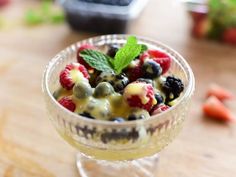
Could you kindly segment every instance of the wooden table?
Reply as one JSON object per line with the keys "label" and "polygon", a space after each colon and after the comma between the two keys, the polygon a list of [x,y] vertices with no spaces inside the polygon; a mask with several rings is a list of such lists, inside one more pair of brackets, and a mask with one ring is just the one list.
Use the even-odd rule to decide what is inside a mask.
{"label": "wooden table", "polygon": [[[75,156],[76,150],[64,142],[54,130],[48,118],[43,100],[40,86],[44,67],[54,55],[69,44],[94,35],[87,33],[77,33],[70,30],[67,25],[52,26],[44,25],[32,28],[26,27],[21,24],[14,24],[14,20],[19,19],[25,7],[35,2],[28,1],[12,0],[12,4],[7,8],[1,11],[1,15],[7,19],[11,25],[0,30],[0,176],[7,177],[56,177],[74,177],[78,176],[75,164]],[[235,92],[236,84],[235,80],[236,72],[236,48],[206,41],[198,41],[189,37],[190,21],[181,4],[174,0],[151,0],[140,18],[132,24],[129,33],[150,37],[163,42],[180,52],[188,61],[192,67],[196,77],[196,90],[189,116],[181,133],[176,140],[167,147],[161,154],[159,177],[235,177],[236,171],[236,126],[217,123],[204,118],[201,111],[201,107],[206,89],[210,82],[216,82]],[[236,113],[236,102],[232,101],[227,104]]]}

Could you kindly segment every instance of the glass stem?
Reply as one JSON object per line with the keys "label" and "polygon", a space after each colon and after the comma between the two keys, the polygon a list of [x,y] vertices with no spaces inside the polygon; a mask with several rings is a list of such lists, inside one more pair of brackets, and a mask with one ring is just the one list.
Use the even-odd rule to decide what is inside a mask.
{"label": "glass stem", "polygon": [[157,167],[159,159],[159,154],[157,154],[153,156],[131,161],[109,161],[97,160],[91,159],[79,153],[77,155],[77,167],[81,176],[82,177],[119,177],[124,175],[127,177],[157,177]]}

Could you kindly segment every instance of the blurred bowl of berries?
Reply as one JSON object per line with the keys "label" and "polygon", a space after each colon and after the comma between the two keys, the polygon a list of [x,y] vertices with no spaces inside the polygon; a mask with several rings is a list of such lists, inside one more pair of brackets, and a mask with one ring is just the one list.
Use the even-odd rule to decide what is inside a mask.
{"label": "blurred bowl of berries", "polygon": [[208,0],[210,1],[204,0],[186,0],[184,2],[193,22],[192,30],[191,32],[194,37],[199,38],[204,38],[211,39],[225,43],[233,45],[236,45],[236,1],[234,0]]}
{"label": "blurred bowl of berries", "polygon": [[[45,70],[42,85],[48,112],[54,126],[58,132],[65,140],[79,151],[76,163],[82,177],[92,176],[101,177],[107,176],[112,177],[120,176],[120,174],[127,174],[127,177],[139,176],[146,177],[154,176],[159,156],[158,153],[172,141],[178,134],[182,128],[188,110],[195,86],[194,76],[190,67],[184,58],[172,49],[156,41],[141,37],[122,35],[104,35],[87,39],[76,43],[63,50],[54,57],[49,63]],[[92,166],[100,171],[91,170]]]}
{"label": "blurred bowl of berries", "polygon": [[65,11],[66,19],[71,28],[75,30],[82,31],[99,33],[104,34],[113,34],[124,33],[128,30],[129,22],[137,17],[145,6],[148,0],[58,0],[61,5]]}

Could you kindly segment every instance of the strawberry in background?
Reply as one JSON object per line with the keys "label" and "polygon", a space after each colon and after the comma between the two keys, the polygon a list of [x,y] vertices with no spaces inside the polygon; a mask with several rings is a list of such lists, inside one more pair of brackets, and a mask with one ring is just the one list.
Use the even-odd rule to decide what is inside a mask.
{"label": "strawberry in background", "polygon": [[206,96],[207,98],[205,102],[203,103],[202,108],[203,113],[209,118],[225,122],[236,122],[236,117],[230,109],[226,107],[223,103],[223,101],[232,100],[234,97],[234,95],[228,90],[216,84],[211,84],[207,91]]}

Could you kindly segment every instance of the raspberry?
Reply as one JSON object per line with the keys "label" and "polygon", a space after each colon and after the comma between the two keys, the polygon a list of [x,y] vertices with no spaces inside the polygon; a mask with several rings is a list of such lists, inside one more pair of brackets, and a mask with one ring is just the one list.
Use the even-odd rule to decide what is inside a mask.
{"label": "raspberry", "polygon": [[84,61],[84,60],[79,54],[80,52],[86,49],[94,49],[95,47],[89,44],[84,44],[80,46],[77,52],[77,61],[81,64],[85,66],[85,68],[86,68],[91,72],[95,71],[94,70],[94,68],[92,68],[89,64],[88,65],[86,61]]}
{"label": "raspberry", "polygon": [[169,56],[165,53],[158,50],[148,50],[148,51],[140,56],[140,62],[143,64],[147,59],[151,59],[157,63],[159,63],[162,69],[162,74],[166,73],[169,70],[171,63],[172,60],[171,60],[170,56]]}
{"label": "raspberry", "polygon": [[145,52],[146,53],[144,53],[139,57],[141,65],[142,64],[143,64],[145,60],[149,58],[149,54]]}
{"label": "raspberry", "polygon": [[171,58],[169,57],[167,58],[154,58],[153,60],[158,63],[159,63],[162,69],[162,74],[166,73],[169,69],[170,67],[171,62]]}
{"label": "raspberry", "polygon": [[71,90],[73,87],[75,83],[82,79],[88,79],[89,77],[89,75],[85,67],[82,65],[78,63],[72,63],[67,65],[66,65],[65,69],[61,71],[60,76],[60,82],[63,88],[68,89],[66,90]]}
{"label": "raspberry", "polygon": [[142,77],[143,73],[142,70],[142,66],[141,62],[137,61],[139,62],[134,63],[134,65],[130,67],[128,67],[127,72],[127,74],[129,78],[130,82],[134,81],[141,77]]}
{"label": "raspberry", "polygon": [[75,103],[73,102],[71,98],[67,97],[64,97],[62,98],[58,101],[62,106],[71,111],[74,112],[76,107]]}
{"label": "raspberry", "polygon": [[154,96],[154,90],[151,84],[149,84],[142,82],[134,82],[132,83],[127,85],[125,89],[124,90],[124,97],[130,107],[135,107],[144,109],[148,111],[150,111],[153,106],[154,105],[156,104],[156,100]]}
{"label": "raspberry", "polygon": [[169,56],[165,53],[158,50],[149,50],[147,51],[150,57],[153,58],[168,58]]}
{"label": "raspberry", "polygon": [[167,110],[168,108],[169,110],[169,106],[164,104],[160,104],[160,105],[154,107],[152,111],[151,110],[151,115],[154,115],[159,114]]}

